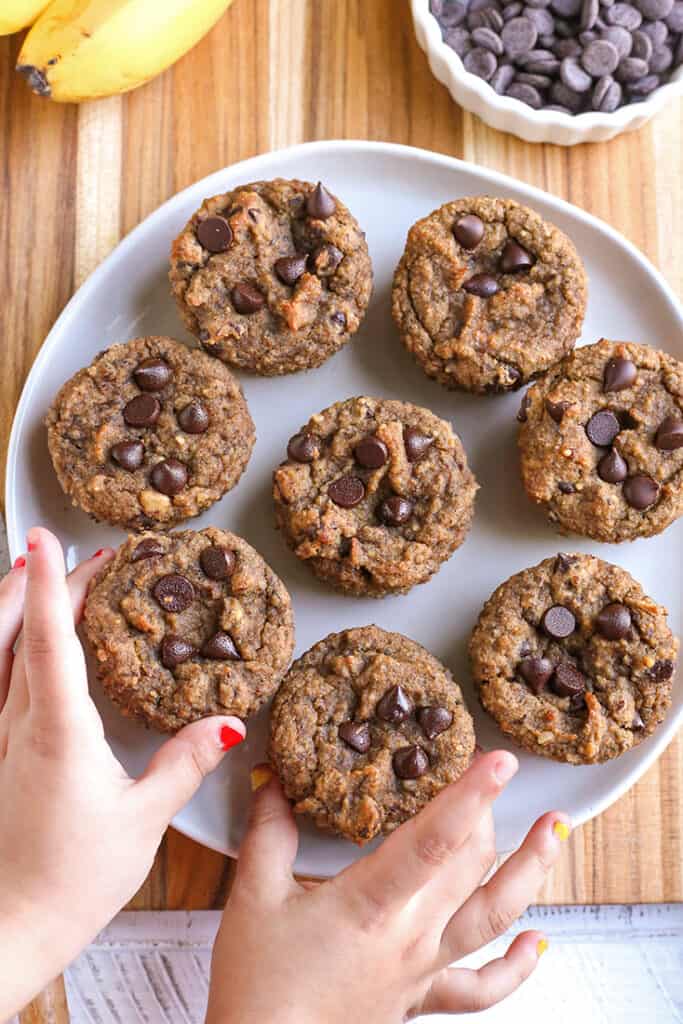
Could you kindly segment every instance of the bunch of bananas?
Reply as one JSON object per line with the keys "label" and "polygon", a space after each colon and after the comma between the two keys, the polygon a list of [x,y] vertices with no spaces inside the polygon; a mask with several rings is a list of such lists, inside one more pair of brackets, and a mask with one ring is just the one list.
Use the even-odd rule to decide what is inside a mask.
{"label": "bunch of bananas", "polygon": [[19,55],[17,68],[26,78],[34,92],[61,102],[77,102],[128,91],[144,83],[171,65],[202,38],[230,6],[233,0],[2,0],[0,7],[0,35],[14,32],[31,25]]}

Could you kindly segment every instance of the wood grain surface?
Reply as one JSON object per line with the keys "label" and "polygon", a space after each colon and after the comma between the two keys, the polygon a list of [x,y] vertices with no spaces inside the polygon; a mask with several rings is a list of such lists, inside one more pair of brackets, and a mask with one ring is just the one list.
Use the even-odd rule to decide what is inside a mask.
{"label": "wood grain surface", "polygon": [[[617,227],[656,263],[679,295],[683,294],[683,106],[675,102],[650,125],[606,144],[564,148],[528,144],[494,131],[454,105],[445,89],[435,81],[414,39],[407,3],[399,0],[238,0],[212,32],[169,72],[125,97],[76,106],[61,106],[33,97],[13,71],[20,39],[0,40],[0,165],[2,172],[0,239],[6,282],[0,313],[4,371],[0,399],[0,425],[3,459],[13,414],[25,376],[51,324],[77,286],[126,232],[170,195],[213,170],[267,150],[307,140],[339,137],[395,141],[440,151],[504,171],[573,202]],[[558,868],[542,894],[543,902],[604,902],[670,901],[683,899],[682,781],[683,744],[677,739],[641,782],[607,812],[572,836]],[[208,908],[222,905],[232,878],[231,862],[169,831],[150,877],[132,904],[137,908]]]}

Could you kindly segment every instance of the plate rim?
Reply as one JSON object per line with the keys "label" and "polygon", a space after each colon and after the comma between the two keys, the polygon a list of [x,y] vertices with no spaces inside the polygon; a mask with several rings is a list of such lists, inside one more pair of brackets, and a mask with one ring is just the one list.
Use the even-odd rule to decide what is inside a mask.
{"label": "plate rim", "polygon": [[[537,200],[602,234],[628,254],[641,271],[653,279],[683,331],[683,306],[660,270],[631,241],[605,221],[558,196],[501,172],[446,154],[398,143],[358,139],[331,139],[300,143],[259,154],[218,169],[179,190],[159,205],[125,235],[74,292],[46,335],[26,377],[14,414],[7,450],[5,477],[5,514],[9,552],[12,561],[23,549],[17,527],[17,493],[13,486],[14,470],[19,461],[19,436],[30,407],[33,384],[59,337],[78,313],[81,302],[86,299],[108,272],[110,264],[126,257],[152,222],[170,207],[181,204],[183,197],[201,186],[209,197],[226,173],[244,175],[246,181],[263,166],[300,155],[370,153],[406,160],[413,160],[476,175],[493,189],[510,190],[520,193],[532,204]],[[683,720],[683,703],[680,708],[671,712],[650,739],[649,750],[600,801],[586,803],[582,812],[574,817],[572,823],[575,828],[598,816],[619,799],[648,771],[674,738]],[[237,849],[221,845],[202,837],[200,829],[188,823],[176,824],[182,810],[170,823],[177,831],[212,850],[236,859]],[[327,875],[306,872],[307,877],[323,878]],[[498,856],[505,856],[510,850],[498,850]]]}

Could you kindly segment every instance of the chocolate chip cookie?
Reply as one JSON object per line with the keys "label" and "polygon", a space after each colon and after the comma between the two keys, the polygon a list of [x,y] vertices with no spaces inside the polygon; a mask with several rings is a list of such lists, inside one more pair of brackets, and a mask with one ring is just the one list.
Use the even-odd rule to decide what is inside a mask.
{"label": "chocolate chip cookie", "polygon": [[289,442],[286,461],[275,471],[273,489],[277,524],[294,553],[307,563],[319,578],[350,594],[377,597],[390,593],[402,593],[429,579],[463,542],[471,522],[477,485],[461,444],[449,425],[427,410],[408,403],[359,396],[337,403],[315,416]]}
{"label": "chocolate chip cookie", "polygon": [[159,731],[172,732],[190,722],[212,714],[232,714],[245,718],[259,709],[275,691],[292,657],[294,629],[291,601],[285,586],[248,542],[227,531],[212,527],[202,530],[167,534],[151,533],[129,538],[90,586],[84,617],[85,637],[92,652],[96,672],[106,692],[124,714],[137,717]]}
{"label": "chocolate chip cookie", "polygon": [[572,349],[581,331],[587,299],[587,277],[574,245],[563,233],[532,210],[511,200],[482,196],[451,201],[418,222],[410,229],[405,250],[394,276],[392,312],[403,342],[427,374],[447,387],[480,393],[514,390],[541,373]]}
{"label": "chocolate chip cookie", "polygon": [[521,426],[519,436],[522,479],[530,499],[542,505],[549,519],[563,532],[577,533],[600,541],[617,542],[658,534],[683,513],[683,363],[667,354],[644,345],[605,340],[579,349],[555,367],[526,393],[520,412]]}
{"label": "chocolate chip cookie", "polygon": [[74,502],[95,519],[133,530],[170,526],[204,511],[237,483],[249,460],[255,439],[255,429],[239,384],[228,369],[197,350],[191,350],[170,338],[150,336],[111,346],[61,387],[47,416],[49,450],[61,487]]}
{"label": "chocolate chip cookie", "polygon": [[419,810],[443,788],[458,778],[471,762],[475,741],[472,719],[464,704],[461,691],[448,670],[418,644],[404,636],[370,625],[327,636],[292,665],[276,696],[271,709],[269,757],[296,812],[310,815],[318,826],[363,844],[381,833],[387,834]]}
{"label": "chocolate chip cookie", "polygon": [[571,764],[592,764],[614,758],[641,742],[663,719],[671,703],[671,688],[678,646],[667,625],[666,610],[644,594],[640,585],[624,570],[592,556],[577,554],[559,554],[515,575],[498,588],[484,606],[470,641],[471,663],[481,702],[506,734],[531,752]]}
{"label": "chocolate chip cookie", "polygon": [[372,269],[364,234],[346,206],[322,184],[280,179],[248,184],[205,200],[172,245],[170,279],[182,320],[211,356],[260,375],[279,375],[319,366],[349,341],[362,322],[372,291]]}

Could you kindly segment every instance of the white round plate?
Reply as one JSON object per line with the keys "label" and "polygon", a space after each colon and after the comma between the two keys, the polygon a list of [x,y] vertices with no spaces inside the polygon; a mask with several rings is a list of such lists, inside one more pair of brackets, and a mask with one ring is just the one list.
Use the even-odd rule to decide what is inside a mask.
{"label": "white round plate", "polygon": [[[108,257],[71,300],[50,333],[30,373],[15,418],[8,458],[6,502],[11,556],[23,552],[27,528],[44,524],[62,539],[70,568],[102,545],[118,545],[124,537],[117,530],[95,524],[65,500],[50,464],[43,421],[57,387],[105,347],[141,334],[163,334],[186,339],[168,289],[167,266],[170,243],[203,198],[254,180],[277,177],[322,180],[347,203],[366,231],[375,273],[375,290],[367,319],[353,342],[316,371],[277,378],[242,377],[259,437],[248,470],[237,488],[189,526],[223,525],[246,537],[284,579],[293,597],[297,627],[297,656],[331,631],[372,622],[416,639],[450,667],[462,686],[484,748],[509,745],[492,721],[479,709],[467,668],[466,644],[480,607],[496,586],[511,574],[563,549],[596,553],[629,569],[653,598],[669,607],[673,629],[681,630],[682,522],[652,539],[614,547],[558,537],[524,495],[518,474],[515,417],[521,394],[483,398],[450,393],[426,378],[400,343],[390,317],[390,283],[411,223],[449,199],[480,193],[508,196],[529,204],[564,230],[574,241],[588,268],[591,295],[582,341],[592,342],[603,336],[647,342],[683,358],[683,316],[675,297],[655,269],[615,231],[577,208],[512,179],[448,157],[396,145],[362,142],[319,142],[261,156],[219,171],[176,195],[145,220]],[[423,404],[455,425],[480,484],[473,528],[464,545],[430,582],[407,595],[376,601],[341,597],[321,584],[292,555],[272,527],[271,471],[283,458],[288,438],[315,412],[340,399],[364,393]],[[605,765],[577,769],[517,751],[521,764],[519,773],[495,807],[498,851],[515,848],[538,814],[550,808],[565,809],[577,825],[601,811],[631,786],[668,744],[683,714],[683,688],[678,678],[672,710],[657,732],[633,751]],[[180,831],[217,850],[234,855],[243,831],[249,796],[248,768],[264,755],[268,711],[250,721],[248,742],[234,750],[173,823]],[[93,685],[113,750],[132,774],[139,773],[162,739],[120,716]],[[297,870],[308,875],[329,876],[362,854],[352,843],[324,835],[302,820]]]}

